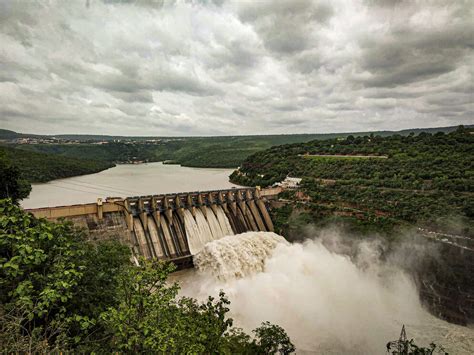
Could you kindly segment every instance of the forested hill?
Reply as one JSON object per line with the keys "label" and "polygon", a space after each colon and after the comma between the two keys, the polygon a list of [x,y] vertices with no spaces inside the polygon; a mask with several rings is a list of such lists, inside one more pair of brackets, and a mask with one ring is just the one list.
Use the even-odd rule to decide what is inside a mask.
{"label": "forested hill", "polygon": [[168,161],[187,166],[196,167],[229,168],[236,168],[248,156],[254,153],[268,148],[274,145],[286,143],[306,142],[317,138],[317,135],[290,135],[283,138],[276,136],[209,137],[203,138],[173,138],[159,139],[152,141],[133,141],[105,142],[101,144],[95,144],[90,142],[46,144],[26,144],[16,145],[19,149],[31,150],[44,153],[53,154],[74,158],[99,160],[116,163],[135,161],[149,162]]}
{"label": "forested hill", "polygon": [[[392,134],[408,135],[412,133],[418,133],[422,132],[431,133],[441,132],[448,133],[457,129],[457,126],[449,126],[445,127],[423,128],[404,129],[397,131],[390,131],[386,130],[382,131],[364,132],[347,132],[333,133],[287,134],[265,135],[248,135],[211,137],[203,136],[188,137],[142,136],[119,136],[105,135],[73,134],[43,135],[24,133],[20,133],[10,130],[0,129],[0,139],[31,138],[55,138],[67,140],[92,141],[114,141],[118,140],[139,141],[145,141],[153,139],[202,140],[210,140],[223,138],[226,139],[234,139],[269,140],[280,140],[283,144],[295,142],[301,142],[316,139],[328,139],[336,137],[344,137],[349,135],[360,136],[372,134],[383,136],[394,135]],[[474,128],[474,125],[468,125],[467,128]]]}
{"label": "forested hill", "polygon": [[[219,137],[170,137],[166,138],[154,137],[125,137],[73,135],[49,137],[47,144],[41,143],[41,139],[35,139],[27,144],[16,145],[18,148],[51,154],[56,154],[68,157],[92,160],[101,160],[111,163],[137,161],[153,162],[158,161],[169,161],[186,166],[195,167],[234,168],[240,165],[250,155],[277,145],[308,142],[315,140],[323,140],[348,137],[349,133],[336,133],[332,134],[300,134],[278,135],[235,136]],[[354,136],[374,135],[385,136],[394,134],[394,132],[386,131],[369,133],[353,133]],[[408,135],[418,131],[428,132],[434,130],[433,128],[398,131],[399,135]],[[438,129],[447,132],[453,131],[454,127],[444,127]],[[73,139],[67,142],[63,139]],[[101,139],[101,143],[94,141]]]}
{"label": "forested hill", "polygon": [[474,214],[474,135],[472,130],[461,127],[457,131],[447,134],[440,132],[435,134],[421,133],[417,135],[380,137],[375,135],[359,137],[349,136],[344,139],[334,139],[273,147],[248,157],[230,179],[237,184],[267,186],[283,180],[288,176],[303,178],[302,189],[313,201],[318,201],[314,206],[319,212],[314,212],[318,217],[343,215],[356,218],[359,223],[378,224],[392,224],[400,221],[434,223],[440,218],[456,218],[460,226],[472,225]]}
{"label": "forested hill", "polygon": [[24,178],[31,182],[44,182],[56,179],[94,173],[104,170],[113,166],[111,163],[102,161],[79,159],[49,154],[35,152],[8,147],[0,146],[0,160],[5,161],[17,167],[21,172]]}

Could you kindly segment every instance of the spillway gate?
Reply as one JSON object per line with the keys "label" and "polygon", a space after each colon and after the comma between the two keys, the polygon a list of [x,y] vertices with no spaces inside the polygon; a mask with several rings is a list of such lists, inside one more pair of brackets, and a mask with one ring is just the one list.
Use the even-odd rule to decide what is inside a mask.
{"label": "spillway gate", "polygon": [[108,198],[103,202],[100,198],[96,204],[88,204],[27,210],[37,216],[50,219],[67,218],[77,225],[85,228],[93,239],[117,239],[129,245],[136,261],[140,256],[149,259],[169,260],[174,262],[181,268],[192,266],[192,256],[199,252],[207,243],[220,238],[249,231],[273,231],[273,225],[267,209],[266,200],[273,192],[252,188],[235,188],[226,190],[202,191],[121,198]]}
{"label": "spillway gate", "polygon": [[132,245],[133,255],[164,260],[184,261],[201,250],[207,242],[230,235],[251,231],[273,231],[273,225],[264,202],[257,189],[232,189],[227,190],[134,197],[127,198],[124,202],[124,207],[127,212],[127,224],[132,231],[134,239]]}

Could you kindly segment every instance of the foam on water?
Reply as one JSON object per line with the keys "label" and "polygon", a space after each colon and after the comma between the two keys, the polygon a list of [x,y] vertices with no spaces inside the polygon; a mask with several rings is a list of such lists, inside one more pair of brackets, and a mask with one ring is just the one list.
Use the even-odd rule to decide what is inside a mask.
{"label": "foam on water", "polygon": [[348,257],[332,252],[319,242],[310,240],[302,244],[289,244],[280,236],[273,233],[259,232],[249,232],[216,240],[207,244],[194,259],[196,269],[177,275],[182,287],[182,294],[203,300],[210,294],[217,295],[220,289],[224,289],[231,301],[231,315],[238,325],[249,331],[265,320],[278,324],[286,329],[300,353],[308,352],[330,354],[380,354],[385,352],[385,343],[398,338],[402,324],[406,325],[408,336],[415,338],[416,343],[427,346],[431,341],[443,345],[450,354],[474,354],[474,330],[445,322],[430,315],[421,306],[416,288],[410,278],[400,270],[391,266],[372,261],[369,268],[361,268]]}
{"label": "foam on water", "polygon": [[272,232],[248,232],[233,236],[229,236],[205,245],[201,252],[194,256],[194,266],[204,274],[209,274],[221,280],[228,280],[251,275],[264,270],[265,261],[278,243],[287,244],[284,238]]}

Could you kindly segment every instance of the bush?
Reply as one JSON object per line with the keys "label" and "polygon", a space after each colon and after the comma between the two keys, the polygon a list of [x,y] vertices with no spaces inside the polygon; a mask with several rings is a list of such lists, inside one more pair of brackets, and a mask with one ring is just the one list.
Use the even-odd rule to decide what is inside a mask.
{"label": "bush", "polygon": [[16,166],[12,165],[11,161],[4,156],[0,153],[0,199],[11,198],[15,203],[19,200],[26,198],[29,194],[31,190],[31,186],[29,182],[24,179],[21,172]]}
{"label": "bush", "polygon": [[8,200],[0,200],[0,352],[60,352],[67,351],[92,352],[226,353],[267,353],[272,350],[287,354],[295,349],[284,330],[280,327],[266,323],[256,329],[254,339],[233,325],[233,320],[227,317],[230,303],[222,291],[217,300],[211,297],[204,303],[200,303],[193,298],[178,298],[179,287],[175,284],[167,285],[167,277],[174,269],[173,264],[142,260],[139,267],[132,265],[128,247],[112,242],[93,244],[85,239],[84,234],[68,222],[53,223],[33,217]]}

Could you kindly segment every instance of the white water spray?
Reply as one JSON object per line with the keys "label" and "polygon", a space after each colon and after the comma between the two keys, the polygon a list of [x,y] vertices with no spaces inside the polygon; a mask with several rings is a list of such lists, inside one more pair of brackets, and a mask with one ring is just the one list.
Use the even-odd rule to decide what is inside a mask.
{"label": "white water spray", "polygon": [[185,209],[184,212],[184,222],[190,253],[193,255],[197,254],[207,242],[207,238],[201,234],[201,230],[198,226],[194,218],[189,210]]}
{"label": "white water spray", "polygon": [[206,243],[210,242],[214,240],[213,237],[209,224],[200,208],[196,208],[195,213],[195,217],[196,223],[199,229],[199,232],[201,236],[201,240],[202,240]]}
{"label": "white water spray", "polygon": [[217,205],[216,207],[217,215],[217,219],[222,230],[223,234],[223,236],[227,236],[234,235],[233,231],[228,218],[227,217],[221,206]]}
{"label": "white water spray", "polygon": [[205,274],[209,274],[221,280],[230,280],[251,275],[257,272],[263,271],[266,259],[270,256],[274,248],[280,243],[285,244],[287,243],[283,237],[271,232],[246,232],[238,235],[238,237],[232,236],[223,238],[207,244],[193,259],[196,269],[203,272]]}
{"label": "white water spray", "polygon": [[203,249],[206,244],[214,240],[220,239],[229,235],[233,235],[232,229],[227,217],[224,213],[220,206],[217,207],[217,218],[216,216],[211,208],[205,206],[206,218],[200,209],[195,209],[195,219],[189,210],[184,210],[184,224],[185,228],[191,255],[196,255]]}
{"label": "white water spray", "polygon": [[[432,341],[443,346],[452,354],[474,354],[474,330],[450,324],[429,315],[420,304],[417,291],[409,277],[398,269],[374,260],[367,250],[358,256],[360,263],[355,263],[348,257],[332,252],[318,241],[308,241],[303,244],[289,244],[281,237],[272,233],[250,232],[210,242],[194,259],[197,269],[177,276],[182,286],[182,294],[204,300],[210,293],[216,295],[222,288],[231,300],[231,315],[238,325],[249,331],[265,320],[284,326],[299,351],[321,354],[384,354],[386,341],[397,339],[402,325],[406,325],[409,337],[414,337],[418,344],[427,345]],[[363,269],[358,266],[365,262],[371,266]]]}
{"label": "white water spray", "polygon": [[206,211],[206,219],[208,222],[209,227],[212,234],[212,238],[215,240],[224,237],[224,234],[216,217],[212,209],[208,207],[205,207]]}

